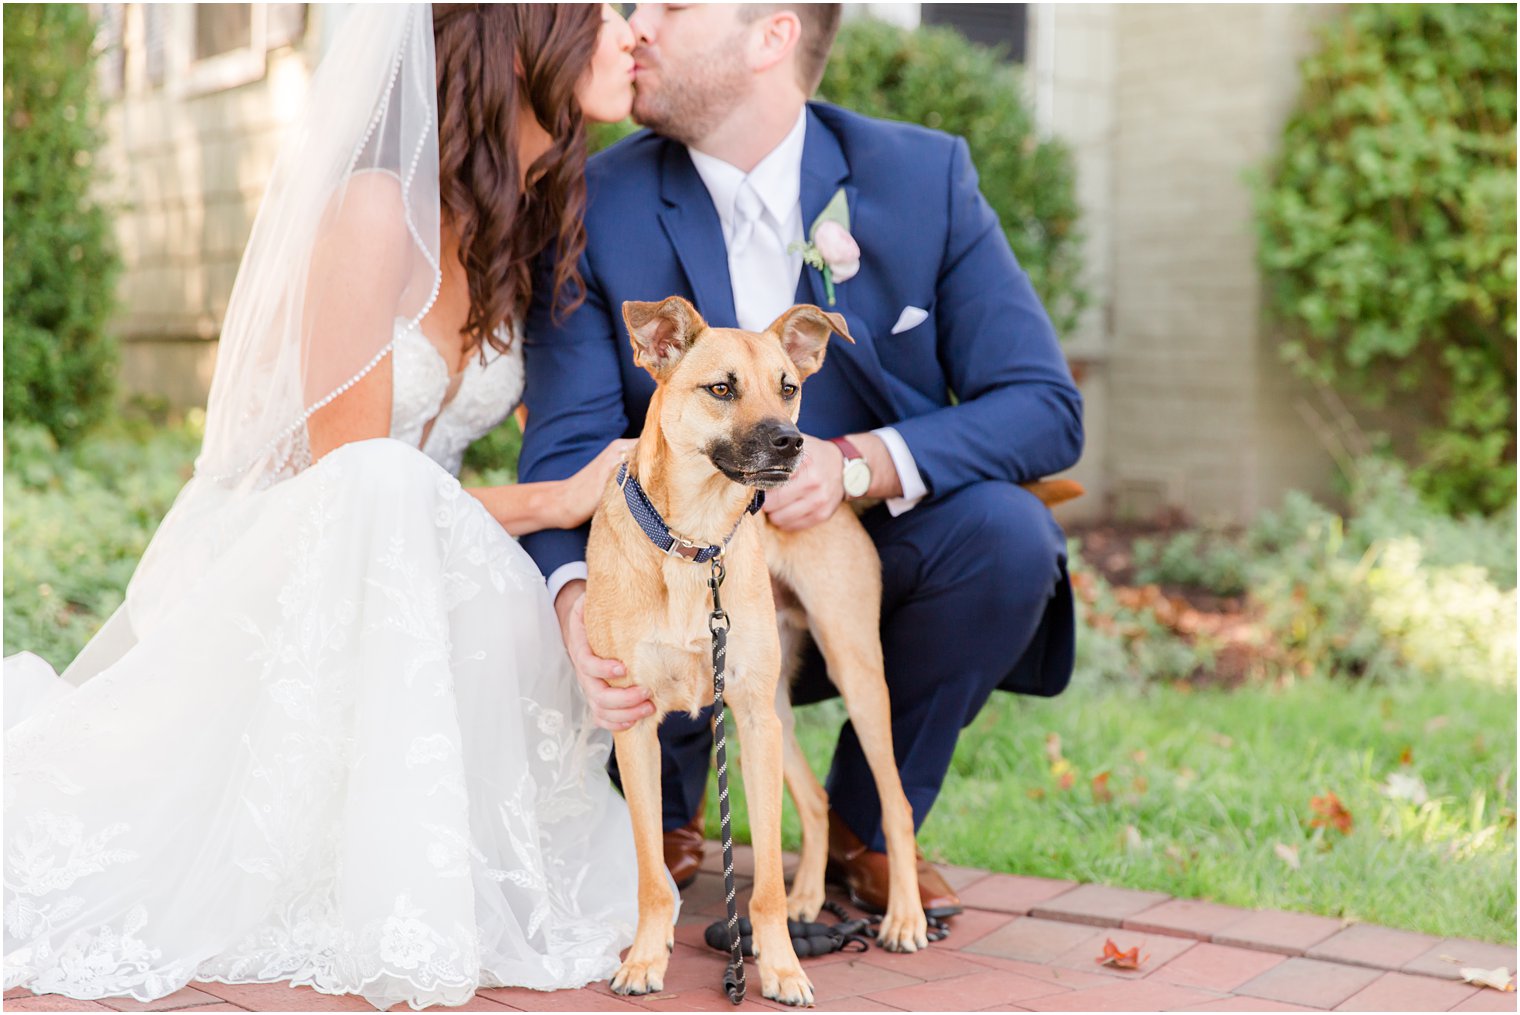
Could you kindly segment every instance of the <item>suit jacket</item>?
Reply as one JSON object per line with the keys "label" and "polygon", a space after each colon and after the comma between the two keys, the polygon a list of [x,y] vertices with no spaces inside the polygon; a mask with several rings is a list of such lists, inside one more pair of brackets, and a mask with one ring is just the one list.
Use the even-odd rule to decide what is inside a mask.
{"label": "suit jacket", "polygon": [[[982,196],[965,140],[917,126],[869,118],[823,103],[809,103],[802,163],[801,204],[805,231],[841,187],[847,196],[851,232],[863,253],[859,274],[836,287],[836,304],[828,306],[819,272],[803,265],[796,298],[844,314],[855,343],[832,341],[823,368],[804,385],[800,428],[825,438],[892,425],[905,440],[932,498],[985,479],[1019,483],[1066,470],[1078,460],[1083,442],[1082,403],[1047,315],[1010,249],[996,215]],[[525,348],[529,420],[518,469],[523,482],[563,479],[581,468],[611,439],[639,434],[655,383],[634,361],[620,310],[624,300],[657,301],[676,293],[691,300],[711,326],[736,327],[726,249],[717,212],[683,145],[645,131],[590,159],[587,171],[586,249],[579,263],[587,298],[560,321],[551,312],[549,278],[541,271],[527,322]],[[545,574],[584,557],[588,528],[535,532],[521,541]],[[928,311],[916,327],[891,335],[906,306]]]}

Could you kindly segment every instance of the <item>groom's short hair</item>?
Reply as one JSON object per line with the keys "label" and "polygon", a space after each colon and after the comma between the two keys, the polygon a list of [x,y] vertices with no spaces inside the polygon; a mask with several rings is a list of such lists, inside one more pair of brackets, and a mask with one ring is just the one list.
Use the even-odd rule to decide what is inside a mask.
{"label": "groom's short hair", "polygon": [[808,96],[812,95],[821,83],[833,43],[839,27],[843,5],[838,3],[748,3],[741,5],[741,16],[746,23],[782,10],[792,11],[799,19],[801,32],[797,53],[797,66],[801,85]]}

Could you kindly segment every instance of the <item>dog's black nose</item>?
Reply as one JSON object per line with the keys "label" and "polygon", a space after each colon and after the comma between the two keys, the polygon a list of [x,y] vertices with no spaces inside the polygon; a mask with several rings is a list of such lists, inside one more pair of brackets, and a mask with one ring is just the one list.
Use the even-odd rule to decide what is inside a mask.
{"label": "dog's black nose", "polygon": [[803,437],[796,427],[788,421],[777,421],[767,420],[757,426],[757,436],[768,449],[785,457],[794,457],[801,452],[804,442]]}

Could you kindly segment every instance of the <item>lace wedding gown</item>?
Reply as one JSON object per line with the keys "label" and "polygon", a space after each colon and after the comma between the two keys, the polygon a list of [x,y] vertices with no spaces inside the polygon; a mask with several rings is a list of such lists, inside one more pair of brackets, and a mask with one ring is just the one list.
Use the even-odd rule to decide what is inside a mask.
{"label": "lace wedding gown", "polygon": [[527,555],[455,478],[466,445],[503,420],[523,390],[521,348],[468,365],[454,391],[443,359],[422,334],[399,322],[393,348],[395,384],[392,437],[343,445],[303,472],[246,498],[240,514],[214,526],[214,565],[143,640],[76,690],[27,654],[6,661],[4,984],[83,999],[125,995],[148,1002],[193,981],[291,981],[331,993],[360,993],[376,1006],[464,1003],[478,986],[575,987],[612,974],[636,924],[635,862],[628,814],[604,772],[611,738],[593,730],[566,659],[540,573]]}

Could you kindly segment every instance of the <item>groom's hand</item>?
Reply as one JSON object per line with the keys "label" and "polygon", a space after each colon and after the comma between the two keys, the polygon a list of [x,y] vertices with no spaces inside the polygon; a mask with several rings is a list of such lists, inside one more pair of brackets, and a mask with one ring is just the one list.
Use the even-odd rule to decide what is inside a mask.
{"label": "groom's hand", "polygon": [[614,732],[626,730],[635,722],[652,714],[654,707],[648,700],[648,692],[642,687],[612,687],[607,681],[625,676],[626,668],[619,661],[602,659],[591,651],[585,630],[584,617],[585,580],[569,581],[559,592],[555,602],[564,644],[571,661],[583,694],[590,705],[596,725]]}
{"label": "groom's hand", "polygon": [[771,523],[784,530],[791,531],[809,528],[828,519],[844,499],[843,478],[843,455],[837,445],[805,434],[802,461],[792,477],[785,485],[767,492],[764,508]]}

